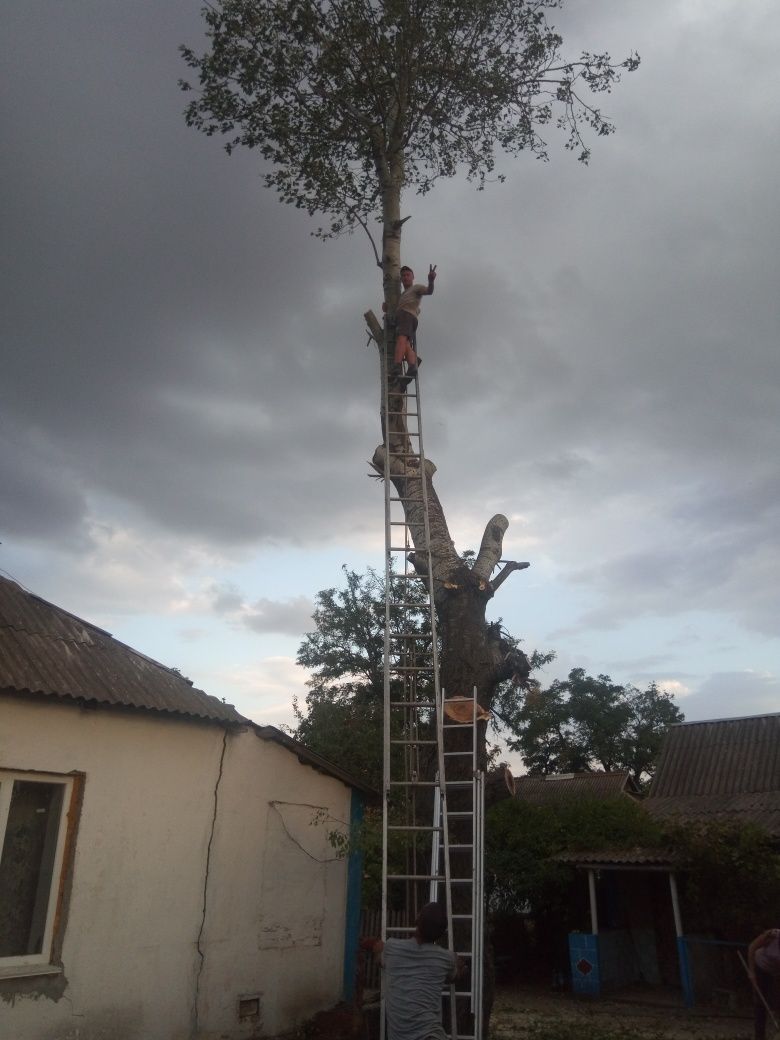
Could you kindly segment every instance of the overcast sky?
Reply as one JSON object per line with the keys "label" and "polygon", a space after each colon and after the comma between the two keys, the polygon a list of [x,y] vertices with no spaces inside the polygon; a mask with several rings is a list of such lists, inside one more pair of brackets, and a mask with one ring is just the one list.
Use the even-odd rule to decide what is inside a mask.
{"label": "overcast sky", "polygon": [[[2,313],[0,567],[23,585],[187,675],[262,723],[289,723],[291,696],[304,693],[305,673],[293,663],[317,590],[340,583],[340,565],[383,567],[383,498],[366,465],[379,439],[377,357],[366,345],[362,312],[380,306],[381,284],[368,241],[357,236],[323,244],[309,235],[315,223],[262,188],[257,155],[234,153],[183,125],[179,43],[202,49],[202,20],[197,0],[23,0],[3,12]],[[643,65],[602,101],[619,132],[594,143],[591,165],[581,167],[551,130],[549,164],[528,157],[503,164],[508,181],[479,193],[457,180],[440,184],[430,196],[405,198],[404,261],[422,271],[438,263],[437,295],[424,303],[420,332],[425,442],[458,549],[477,548],[486,519],[499,511],[511,518],[504,556],[532,562],[502,586],[491,611],[528,645],[558,652],[543,682],[579,667],[643,686],[653,679],[676,694],[688,719],[780,711],[779,240],[780,7],[775,0],[574,0],[557,18],[570,48],[641,53]]]}

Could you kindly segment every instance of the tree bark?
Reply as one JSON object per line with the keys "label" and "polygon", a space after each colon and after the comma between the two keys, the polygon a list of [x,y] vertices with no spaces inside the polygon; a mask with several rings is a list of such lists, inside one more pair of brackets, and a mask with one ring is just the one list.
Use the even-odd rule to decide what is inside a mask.
{"label": "tree bark", "polygon": [[[406,520],[416,552],[410,559],[418,573],[426,574],[425,514],[423,480],[426,484],[435,606],[441,643],[440,666],[441,685],[448,696],[470,696],[475,688],[480,706],[490,710],[497,685],[514,677],[521,684],[528,678],[529,666],[524,654],[514,650],[497,625],[487,623],[486,605],[509,574],[528,565],[509,561],[493,582],[490,576],[501,558],[504,534],[508,526],[508,518],[498,513],[488,522],[474,566],[470,568],[457,553],[448,528],[443,508],[433,484],[436,465],[426,457],[423,467],[410,468],[408,461],[393,456],[390,461],[390,478],[403,504]],[[390,451],[410,450],[404,409],[394,409],[391,402],[391,415],[387,418],[382,411],[382,429],[390,421]],[[385,333],[375,315],[369,311],[365,316],[370,332],[380,351],[385,349]],[[385,474],[385,447],[383,442],[375,450],[371,463],[379,475]],[[398,375],[388,371],[389,388],[395,395],[402,390]],[[484,768],[486,764],[485,724],[481,724],[480,756]]]}

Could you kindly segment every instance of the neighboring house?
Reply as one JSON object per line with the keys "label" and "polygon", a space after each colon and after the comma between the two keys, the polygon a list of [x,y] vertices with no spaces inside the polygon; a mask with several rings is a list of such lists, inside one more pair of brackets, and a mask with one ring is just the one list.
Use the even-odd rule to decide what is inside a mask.
{"label": "neighboring house", "polygon": [[361,874],[355,862],[337,858],[328,836],[359,817],[363,792],[348,775],[272,727],[254,725],[231,706],[194,688],[187,679],[115,640],[109,634],[0,578],[0,1036],[5,1040],[183,1040],[271,1036],[289,1030],[320,1009],[335,1004],[352,985]]}
{"label": "neighboring house", "polygon": [[[562,858],[587,872],[591,929],[570,935],[570,960],[574,991],[594,994],[634,982],[680,986],[684,1000],[689,1006],[718,988],[716,975],[741,973],[732,944],[687,935],[677,888],[679,866],[670,850],[595,851],[572,854]],[[757,823],[780,841],[780,713],[768,715],[676,724],[667,731],[648,797],[641,803],[655,818],[693,824],[718,820],[734,820]]]}
{"label": "neighboring house", "polygon": [[780,713],[749,717],[684,723],[672,726],[664,738],[657,770],[644,805],[655,817],[663,819],[672,817],[691,823],[731,819],[756,823],[780,841]]}
{"label": "neighboring house", "polygon": [[639,791],[627,770],[613,772],[584,772],[538,776],[524,776],[515,779],[515,791],[517,799],[536,806],[566,805],[585,799],[592,799],[603,801],[621,797],[637,798]]}

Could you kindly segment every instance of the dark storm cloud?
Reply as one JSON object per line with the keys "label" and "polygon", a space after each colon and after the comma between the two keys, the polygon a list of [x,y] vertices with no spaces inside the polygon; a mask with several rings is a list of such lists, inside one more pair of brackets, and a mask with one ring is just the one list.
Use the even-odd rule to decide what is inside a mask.
{"label": "dark storm cloud", "polygon": [[70,543],[82,543],[82,527],[86,509],[85,498],[64,455],[47,447],[45,440],[32,431],[29,435],[21,435],[7,423],[1,423],[2,452],[0,458],[2,495],[0,499],[0,529],[6,535],[40,539],[58,537]]}
{"label": "dark storm cloud", "polygon": [[[780,527],[780,499],[776,474],[756,468],[743,476],[732,475],[728,491],[702,484],[693,484],[686,490],[678,489],[667,505],[657,505],[653,513],[654,524],[648,532],[640,532],[640,548],[613,555],[597,565],[578,569],[571,579],[602,594],[603,604],[581,617],[582,626],[617,626],[625,619],[627,608],[634,617],[646,614],[672,614],[695,610],[713,610],[735,619],[745,627],[769,636],[780,636],[780,564],[777,551],[777,532]],[[655,544],[646,545],[655,527]]]}
{"label": "dark storm cloud", "polygon": [[[331,495],[344,520],[354,493],[342,453],[356,423],[372,422],[373,402],[365,391],[374,374],[362,351],[360,315],[366,304],[365,292],[333,274],[343,250],[311,241],[307,220],[284,209],[261,188],[254,156],[228,160],[218,145],[185,128],[176,77],[184,71],[175,50],[182,38],[198,39],[202,28],[189,3],[144,10],[113,2],[64,9],[58,6],[15,15],[7,43],[14,57],[5,107],[15,146],[5,154],[14,205],[7,228],[15,259],[5,286],[7,294],[3,406],[19,447],[5,464],[18,470],[22,457],[29,487],[39,487],[38,499],[18,493],[7,502],[6,530],[21,529],[29,536],[70,532],[79,519],[80,495],[61,487],[83,485],[82,493],[110,494],[159,527],[234,543],[255,539],[283,534],[305,541],[319,522],[296,502],[304,485],[313,498]],[[46,522],[29,513],[47,496]]]}
{"label": "dark storm cloud", "polygon": [[[443,183],[429,197],[405,199],[404,258],[421,272],[437,261],[441,278],[420,319],[426,450],[439,466],[437,486],[452,517],[476,517],[475,530],[495,511],[523,514],[523,531],[566,579],[592,591],[594,602],[581,624],[619,625],[626,617],[696,608],[729,612],[754,630],[776,635],[778,414],[777,143],[766,127],[766,98],[776,94],[773,52],[780,22],[766,3],[697,10],[695,4],[627,2],[572,5],[558,20],[577,46],[643,52],[643,68],[601,101],[620,127],[616,137],[596,142],[591,168],[582,170],[550,133],[551,163],[505,163],[509,181],[478,194],[459,182]],[[198,6],[179,0],[144,6],[97,0],[76,5],[17,4],[7,18],[8,84],[1,101],[9,146],[4,151],[7,214],[2,403],[6,426],[2,480],[4,529],[39,544],[84,537],[85,518],[98,500],[154,538],[204,539],[215,547],[323,541],[375,526],[377,495],[366,488],[365,466],[378,437],[375,352],[364,348],[361,314],[369,306],[379,309],[379,280],[367,242],[358,237],[323,245],[308,237],[314,224],[262,190],[255,154],[224,155],[218,143],[184,127],[176,78],[186,73],[175,50],[182,41],[198,47],[202,31]],[[261,627],[274,610],[259,605],[252,616]]]}

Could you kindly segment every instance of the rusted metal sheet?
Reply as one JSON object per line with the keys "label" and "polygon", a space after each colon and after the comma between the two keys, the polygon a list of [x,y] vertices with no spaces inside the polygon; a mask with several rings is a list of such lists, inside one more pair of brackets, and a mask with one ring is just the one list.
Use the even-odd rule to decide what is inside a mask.
{"label": "rusted metal sheet", "polygon": [[183,676],[113,638],[109,633],[26,591],[13,581],[0,577],[0,690],[80,702],[136,708],[224,723],[246,724],[247,720],[230,705],[196,688]]}

